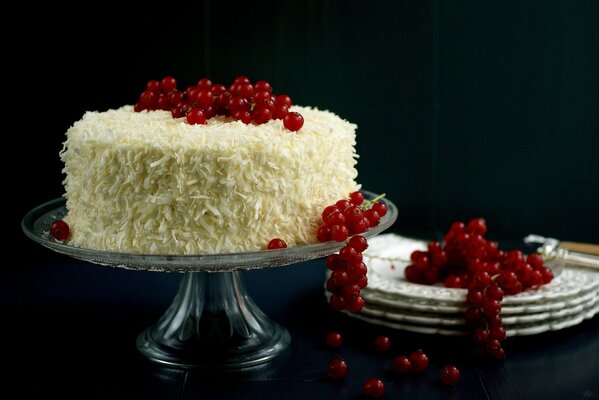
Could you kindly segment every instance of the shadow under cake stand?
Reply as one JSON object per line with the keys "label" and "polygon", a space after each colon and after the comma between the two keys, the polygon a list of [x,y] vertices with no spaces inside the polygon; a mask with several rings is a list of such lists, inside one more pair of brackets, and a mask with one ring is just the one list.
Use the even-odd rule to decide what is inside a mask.
{"label": "shadow under cake stand", "polygon": [[[101,251],[71,246],[53,239],[49,233],[52,222],[62,219],[67,213],[65,199],[59,198],[40,205],[29,212],[22,220],[22,229],[29,238],[54,251],[85,261],[97,264],[134,270],[173,272],[184,273],[179,289],[171,305],[157,323],[144,331],[137,337],[137,348],[147,358],[164,366],[183,368],[242,369],[265,363],[284,351],[290,345],[290,336],[287,330],[269,319],[252,300],[246,291],[240,271],[288,265],[326,256],[339,250],[345,243],[330,242],[299,246],[284,249],[239,253],[192,255],[146,255]],[[375,236],[391,226],[397,217],[397,208],[385,198],[381,200],[389,209],[378,226],[364,233],[365,238]],[[377,195],[363,191],[367,200],[372,199]]]}

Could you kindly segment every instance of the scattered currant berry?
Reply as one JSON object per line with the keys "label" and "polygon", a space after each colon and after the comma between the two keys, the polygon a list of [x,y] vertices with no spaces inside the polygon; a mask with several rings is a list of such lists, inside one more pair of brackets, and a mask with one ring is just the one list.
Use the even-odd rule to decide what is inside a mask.
{"label": "scattered currant berry", "polygon": [[384,383],[378,378],[369,378],[364,382],[363,387],[363,391],[365,396],[371,398],[381,398],[384,394]]}
{"label": "scattered currant berry", "polygon": [[441,368],[440,375],[441,382],[447,385],[453,385],[457,383],[460,377],[460,371],[456,366],[452,365],[446,365]]}
{"label": "scattered currant berry", "polygon": [[304,120],[300,113],[294,112],[289,112],[283,119],[283,121],[285,128],[291,131],[297,131],[301,129],[304,123]]}
{"label": "scattered currant berry", "polygon": [[420,372],[426,370],[428,366],[429,360],[427,355],[421,350],[418,350],[414,352],[409,356],[409,360],[413,370],[416,371]]}
{"label": "scattered currant berry", "polygon": [[57,220],[52,223],[50,228],[50,232],[53,237],[57,240],[66,240],[69,238],[70,234],[70,230],[69,226],[65,221],[61,220]]}
{"label": "scattered currant berry", "polygon": [[337,332],[331,332],[327,334],[326,338],[326,342],[328,346],[328,347],[336,349],[341,348],[341,347],[343,343],[343,338],[341,334]]}
{"label": "scattered currant berry", "polygon": [[412,366],[410,361],[408,357],[401,355],[394,358],[392,366],[393,370],[397,373],[402,374],[412,371]]}
{"label": "scattered currant berry", "polygon": [[175,90],[177,86],[177,82],[176,82],[175,78],[174,78],[170,76],[166,76],[168,77],[164,77],[160,83],[160,87],[163,93],[169,93]]}
{"label": "scattered currant berry", "polygon": [[279,238],[274,238],[268,243],[267,248],[267,249],[271,250],[274,249],[278,249],[287,248],[287,245],[285,241]]}
{"label": "scattered currant berry", "polygon": [[334,358],[329,362],[328,367],[328,375],[333,379],[340,379],[344,378],[347,374],[348,370],[348,366],[344,359],[338,358]]}
{"label": "scattered currant berry", "polygon": [[389,337],[382,335],[375,337],[374,344],[375,350],[380,353],[388,351],[391,347],[391,341]]}

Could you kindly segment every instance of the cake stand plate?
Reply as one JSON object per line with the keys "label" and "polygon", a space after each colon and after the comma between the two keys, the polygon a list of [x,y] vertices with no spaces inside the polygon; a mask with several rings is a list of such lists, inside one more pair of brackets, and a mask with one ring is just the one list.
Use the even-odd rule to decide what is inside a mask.
{"label": "cake stand plate", "polygon": [[[184,273],[179,289],[171,305],[157,323],[140,334],[137,340],[137,348],[147,358],[162,365],[181,368],[228,369],[237,370],[252,367],[268,361],[280,354],[289,346],[290,338],[288,331],[271,320],[261,311],[248,295],[239,271],[288,265],[329,255],[339,250],[345,243],[330,242],[299,246],[283,249],[251,252],[195,255],[152,255],[111,252],[75,247],[52,238],[49,232],[52,222],[63,218],[67,212],[64,199],[60,198],[45,203],[31,210],[22,220],[22,228],[26,235],[36,242],[54,251],[91,263],[127,269]],[[392,225],[397,218],[397,209],[393,203],[383,197],[388,210],[378,226],[364,233],[364,237],[371,237],[380,233]],[[367,200],[375,198],[375,194],[363,191]]]}

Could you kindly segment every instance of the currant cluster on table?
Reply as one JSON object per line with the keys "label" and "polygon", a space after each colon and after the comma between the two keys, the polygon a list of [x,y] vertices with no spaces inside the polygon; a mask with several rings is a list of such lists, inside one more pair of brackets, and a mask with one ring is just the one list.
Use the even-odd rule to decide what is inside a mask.
{"label": "currant cluster on table", "polygon": [[321,215],[323,224],[318,230],[317,237],[320,242],[324,242],[332,240],[339,242],[348,242],[337,254],[328,255],[326,262],[327,268],[332,271],[330,276],[326,283],[326,288],[331,294],[329,302],[332,309],[338,311],[346,309],[351,312],[360,312],[364,306],[364,299],[360,295],[360,291],[367,286],[367,267],[363,260],[363,253],[368,246],[367,239],[360,234],[373,227],[377,226],[387,211],[386,205],[378,201],[379,197],[365,203],[363,193],[357,191],[350,194],[348,199],[338,200],[335,204],[325,207]]}
{"label": "currant cluster on table", "polygon": [[[407,356],[403,355],[396,356],[392,361],[391,368],[394,374],[404,375],[410,373],[421,373],[427,371],[429,364],[429,357],[422,349],[418,349]],[[338,357],[333,357],[330,361],[327,367],[328,375],[331,379],[337,380],[345,378],[348,374],[349,370],[349,364],[345,359]],[[383,381],[380,377],[372,377],[367,379],[363,383],[363,393],[366,397],[373,398],[380,398],[384,395],[385,389],[385,385]],[[454,385],[459,381],[460,375],[460,371],[455,365],[447,364],[440,369],[439,378],[442,383],[448,385]],[[374,339],[374,351],[379,354],[388,353],[392,347],[392,341],[388,336],[380,335]],[[328,333],[326,337],[326,343],[329,348],[337,350],[343,346],[343,336],[338,332],[333,331]]]}
{"label": "currant cluster on table", "polygon": [[498,244],[485,238],[487,227],[484,218],[475,218],[466,225],[459,221],[454,223],[444,237],[444,243],[430,242],[427,251],[414,251],[411,255],[411,264],[405,270],[405,278],[411,282],[431,285],[441,281],[448,288],[467,288],[467,309],[464,317],[471,328],[475,341],[485,353],[498,360],[506,357],[501,343],[506,339],[506,332],[500,315],[502,298],[506,295],[511,295],[519,293],[526,289],[548,283],[553,279],[553,272],[544,265],[542,255],[534,253],[527,256],[518,250],[503,251],[499,249]]}
{"label": "currant cluster on table", "polygon": [[146,110],[161,110],[170,111],[174,119],[185,117],[188,124],[206,124],[209,119],[217,115],[229,117],[247,124],[251,123],[259,125],[274,119],[283,120],[284,127],[291,131],[298,131],[303,126],[304,120],[300,113],[288,111],[292,104],[291,98],[285,94],[274,95],[272,86],[269,82],[262,80],[253,83],[246,76],[238,76],[228,87],[205,78],[200,79],[196,85],[189,86],[184,90],[178,90],[175,78],[168,76],[159,81],[155,80],[148,81],[146,89],[140,94],[139,100],[134,106],[134,111],[139,112]]}

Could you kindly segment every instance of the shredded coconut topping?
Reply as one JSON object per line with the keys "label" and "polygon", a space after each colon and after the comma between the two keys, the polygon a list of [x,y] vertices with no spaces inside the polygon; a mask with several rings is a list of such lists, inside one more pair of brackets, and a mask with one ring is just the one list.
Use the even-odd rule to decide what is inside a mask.
{"label": "shredded coconut topping", "polygon": [[220,117],[211,118],[206,125],[188,125],[183,118],[175,119],[166,111],[134,112],[130,105],[119,109],[102,112],[88,112],[68,130],[61,156],[64,166],[68,215],[65,219],[73,232],[69,243],[80,247],[123,252],[153,254],[199,254],[261,250],[274,237],[282,238],[290,246],[315,242],[322,208],[360,188],[356,181],[355,126],[330,112],[306,107],[291,107],[303,115],[305,123],[298,133],[286,130],[279,119],[258,126]]}

